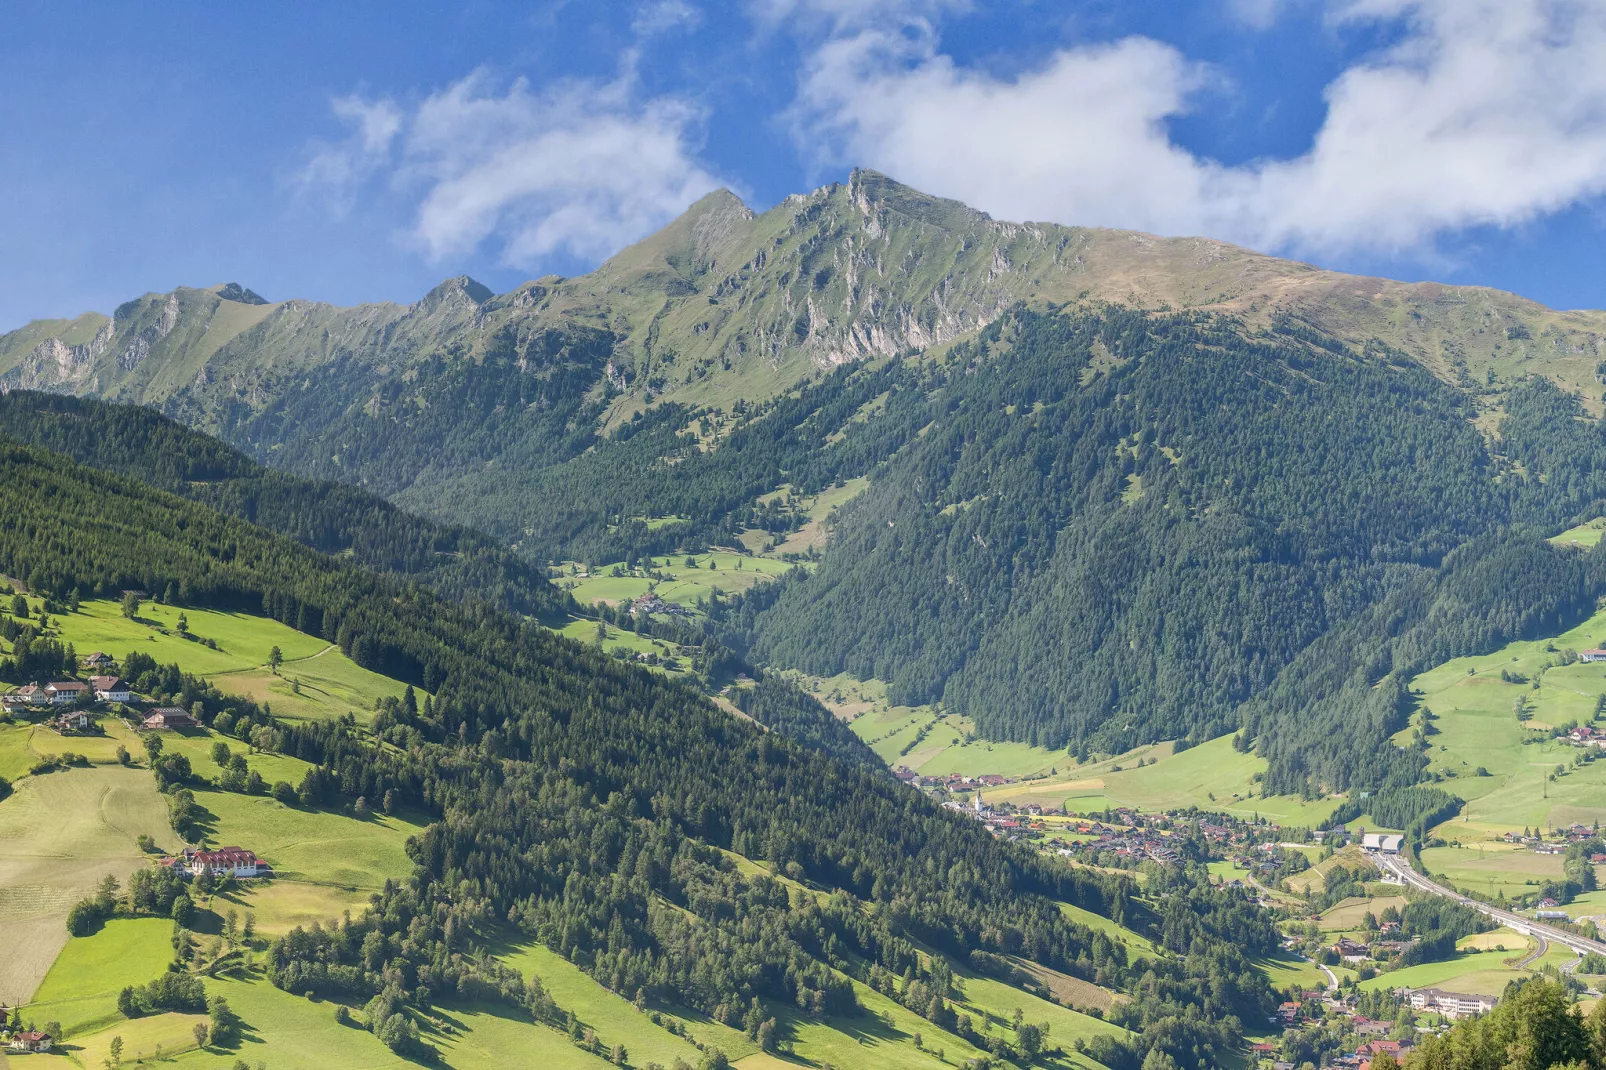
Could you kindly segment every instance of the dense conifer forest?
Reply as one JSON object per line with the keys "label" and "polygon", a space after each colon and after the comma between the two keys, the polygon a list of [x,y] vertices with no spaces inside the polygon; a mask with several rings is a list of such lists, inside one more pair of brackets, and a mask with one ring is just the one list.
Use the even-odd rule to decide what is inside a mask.
{"label": "dense conifer forest", "polygon": [[[245,448],[304,474],[350,477],[431,515],[470,524],[516,546],[518,557],[459,527],[428,527],[347,489],[297,483],[141,415],[89,418],[90,409],[22,394],[0,406],[0,425],[95,464],[138,473],[133,456],[164,486],[373,566],[526,611],[552,605],[538,563],[564,558],[601,563],[734,543],[746,528],[786,533],[804,520],[790,502],[865,475],[870,487],[840,511],[818,567],[718,604],[681,639],[715,641],[751,664],[883,678],[895,703],[937,702],[971,718],[982,733],[1088,754],[1170,737],[1189,745],[1230,731],[1271,761],[1266,787],[1274,792],[1406,787],[1419,777],[1420,756],[1386,746],[1408,711],[1402,680],[1432,663],[1569,623],[1591,606],[1606,577],[1599,557],[1548,547],[1541,536],[1606,504],[1606,435],[1575,398],[1538,377],[1509,386],[1496,439],[1474,427],[1471,396],[1382,345],[1347,346],[1286,315],[1264,329],[1205,313],[1161,315],[1116,307],[1017,309],[950,351],[841,367],[761,404],[736,403],[726,414],[668,404],[648,408],[600,438],[592,432],[606,398],[583,387],[609,350],[602,333],[506,335],[474,360],[443,354],[373,384],[370,404],[339,407],[355,386],[308,383],[279,413],[239,414],[230,431]],[[373,375],[336,361],[318,375]]]}
{"label": "dense conifer forest", "polygon": [[306,480],[261,466],[217,440],[144,408],[28,391],[0,393],[0,433],[58,452],[92,467],[134,476],[147,484],[198,501],[329,554],[347,553],[367,568],[419,581],[449,598],[476,597],[519,613],[549,614],[562,610],[568,600],[548,583],[542,567],[508,551],[500,542],[467,528],[432,523],[412,515],[367,492],[337,483]]}

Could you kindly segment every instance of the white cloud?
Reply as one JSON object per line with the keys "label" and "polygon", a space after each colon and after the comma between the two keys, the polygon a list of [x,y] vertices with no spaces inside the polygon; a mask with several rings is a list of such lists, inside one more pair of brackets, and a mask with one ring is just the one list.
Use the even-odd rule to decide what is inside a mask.
{"label": "white cloud", "polygon": [[892,23],[933,19],[949,13],[962,13],[973,8],[972,0],[748,0],[751,11],[760,22],[775,24],[785,21],[826,25],[839,31],[870,26],[886,26]]}
{"label": "white cloud", "polygon": [[295,184],[302,192],[322,195],[337,214],[342,214],[350,208],[359,187],[383,167],[390,157],[392,144],[402,125],[402,111],[390,100],[367,101],[355,95],[333,99],[330,110],[351,128],[347,137],[339,142],[314,141],[305,164],[295,176]]}
{"label": "white cloud", "polygon": [[1290,0],[1226,0],[1227,10],[1232,17],[1244,24],[1256,29],[1267,29],[1275,23]]}
{"label": "white cloud", "polygon": [[1337,23],[1384,22],[1401,27],[1399,43],[1342,73],[1327,89],[1328,115],[1307,155],[1228,169],[1190,154],[1171,141],[1165,122],[1188,111],[1191,95],[1209,74],[1169,45],[1138,37],[1101,47],[1059,51],[1044,67],[1009,80],[959,68],[938,50],[936,34],[866,25],[839,32],[815,51],[803,78],[794,118],[800,137],[836,158],[876,166],[915,186],[966,201],[1001,216],[1220,236],[1265,248],[1320,251],[1366,247],[1395,250],[1431,241],[1438,234],[1475,225],[1513,226],[1606,191],[1606,4],[1576,0],[1330,0],[1329,11]]}
{"label": "white cloud", "polygon": [[649,0],[640,4],[632,21],[632,31],[639,37],[648,37],[675,29],[694,26],[701,20],[701,11],[687,0]]}
{"label": "white cloud", "polygon": [[574,81],[536,91],[522,79],[501,90],[479,71],[403,111],[386,102],[336,103],[337,112],[352,120],[389,108],[397,120],[393,128],[360,120],[348,144],[320,147],[303,176],[306,184],[346,188],[383,173],[395,189],[416,200],[410,235],[433,260],[462,256],[490,241],[498,245],[504,262],[523,269],[538,266],[544,256],[561,250],[586,259],[605,256],[659,228],[721,182],[695,160],[702,115],[694,106],[673,98],[638,101],[629,77],[613,82]]}

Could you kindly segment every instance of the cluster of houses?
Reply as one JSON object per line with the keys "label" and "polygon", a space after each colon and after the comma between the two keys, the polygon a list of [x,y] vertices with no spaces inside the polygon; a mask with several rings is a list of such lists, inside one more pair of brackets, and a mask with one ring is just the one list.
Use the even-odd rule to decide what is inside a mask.
{"label": "cluster of houses", "polygon": [[217,879],[226,876],[249,878],[269,875],[271,868],[251,851],[237,846],[226,846],[212,850],[201,848],[187,848],[179,855],[161,860],[160,864],[185,877],[196,877],[207,875]]}
{"label": "cluster of houses", "polygon": [[893,774],[899,781],[929,792],[943,792],[954,793],[980,788],[994,788],[1017,782],[1017,778],[993,774],[971,776],[959,774],[931,775],[920,774],[903,765],[893,768]]}
{"label": "cluster of houses", "polygon": [[1092,838],[1076,843],[1060,847],[1059,852],[1068,858],[1081,854],[1098,856],[1107,854],[1128,862],[1151,861],[1166,865],[1175,865],[1181,861],[1181,856],[1169,842],[1169,838],[1163,831],[1146,826],[1114,827],[1095,821],[1072,826],[1067,830]]}
{"label": "cluster of houses", "polygon": [[[1354,1013],[1354,996],[1339,998],[1327,993],[1309,991],[1297,994],[1298,998],[1281,1003],[1273,1021],[1290,1030],[1308,1022],[1324,1021],[1340,1027],[1354,1045],[1346,1051],[1335,1055],[1322,1065],[1350,1070],[1370,1070],[1372,1060],[1386,1053],[1402,1064],[1416,1045],[1412,1039],[1388,1039],[1394,1024]],[[1498,1003],[1497,997],[1452,992],[1434,988],[1402,989],[1397,993],[1412,1010],[1436,1014],[1447,1021],[1486,1013]],[[1259,1065],[1277,1070],[1294,1070],[1295,1064],[1278,1059],[1279,1045],[1273,1041],[1252,1044],[1251,1055]],[[1418,1025],[1418,1033],[1440,1031],[1448,1026],[1441,1024],[1432,1028]],[[1336,1013],[1337,1017],[1326,1018],[1329,1013]]]}
{"label": "cluster of houses", "polygon": [[[107,673],[116,666],[108,655],[98,651],[81,660],[84,670],[93,673],[85,680],[66,680],[28,684],[0,697],[0,709],[7,715],[24,715],[41,711],[60,710],[49,722],[59,732],[88,731],[94,722],[90,709],[99,704],[131,705],[141,701],[129,684],[117,675]],[[194,727],[197,721],[187,712],[177,707],[161,707],[149,711],[142,721],[142,728],[154,730]]]}
{"label": "cluster of houses", "polygon": [[681,605],[665,601],[654,592],[649,592],[628,602],[631,616],[638,616],[659,614],[678,615],[689,615],[690,611]]}
{"label": "cluster of houses", "polygon": [[1330,947],[1342,962],[1354,964],[1370,961],[1385,961],[1408,949],[1418,940],[1417,936],[1406,939],[1388,939],[1389,934],[1398,932],[1399,926],[1398,922],[1384,922],[1380,927],[1380,938],[1373,939],[1367,944],[1344,937]]}

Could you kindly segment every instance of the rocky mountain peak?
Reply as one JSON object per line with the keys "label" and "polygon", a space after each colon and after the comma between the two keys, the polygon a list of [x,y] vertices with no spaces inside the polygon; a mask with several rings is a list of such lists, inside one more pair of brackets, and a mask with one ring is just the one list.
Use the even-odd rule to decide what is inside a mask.
{"label": "rocky mountain peak", "polygon": [[270,303],[260,295],[236,282],[229,282],[214,289],[218,296],[224,300],[251,305],[265,305]]}

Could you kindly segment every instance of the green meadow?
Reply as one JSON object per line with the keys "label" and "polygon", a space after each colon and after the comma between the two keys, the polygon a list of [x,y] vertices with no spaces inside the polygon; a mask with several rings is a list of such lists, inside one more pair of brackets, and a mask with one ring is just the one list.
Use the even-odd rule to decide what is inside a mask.
{"label": "green meadow", "polygon": [[[1599,695],[1606,694],[1606,663],[1563,663],[1563,651],[1593,649],[1606,642],[1605,610],[1555,638],[1514,642],[1489,655],[1454,659],[1414,678],[1410,686],[1431,716],[1428,734],[1430,769],[1447,780],[1445,787],[1469,802],[1454,832],[1492,834],[1606,819],[1606,762],[1571,767],[1579,749],[1556,741],[1530,742],[1542,729],[1570,722],[1590,724]],[[1520,698],[1531,712],[1531,721],[1519,722],[1515,711]],[[1405,743],[1409,731],[1395,739]]]}
{"label": "green meadow", "polygon": [[168,825],[166,807],[148,771],[116,767],[101,767],[57,772],[26,778],[0,806],[0,946],[8,950],[0,958],[0,1003],[29,1000],[68,941],[64,918],[73,904],[93,891],[105,875],[124,881],[133,870],[149,863],[135,842],[140,835],[151,835],[158,844],[171,849],[177,841]]}
{"label": "green meadow", "polygon": [[252,850],[271,863],[277,876],[364,893],[381,890],[386,879],[405,877],[413,868],[405,849],[406,839],[422,831],[424,825],[405,818],[375,813],[363,818],[286,806],[268,797],[215,791],[197,791],[197,800],[213,817],[206,825],[209,842],[242,846]]}
{"label": "green meadow", "polygon": [[717,591],[723,594],[735,594],[785,573],[795,566],[788,562],[729,551],[716,550],[692,555],[670,555],[651,558],[650,571],[663,573],[664,579],[648,578],[648,567],[629,571],[622,562],[596,566],[584,579],[579,576],[580,566],[571,563],[561,570],[556,580],[582,604],[602,602],[612,605],[653,592],[665,601],[692,608],[699,600],[707,600]]}
{"label": "green meadow", "polygon": [[[330,718],[350,713],[366,721],[377,697],[402,695],[406,685],[358,666],[327,640],[302,633],[271,619],[244,614],[143,603],[135,620],[124,618],[120,601],[93,600],[82,603],[78,611],[50,616],[51,625],[63,643],[71,643],[81,657],[99,650],[118,660],[135,651],[150,655],[160,664],[179,664],[184,671],[206,677],[222,690],[271,704],[276,715],[293,719]],[[216,648],[184,637],[177,627],[180,614],[186,617],[189,635],[214,642]],[[269,654],[277,646],[284,661],[277,676],[268,669]],[[33,619],[37,620],[40,603],[29,601]]]}
{"label": "green meadow", "polygon": [[1265,768],[1264,759],[1234,750],[1231,736],[1225,736],[1179,752],[1169,743],[1148,745],[1119,756],[1081,764],[1060,753],[1054,775],[988,790],[988,799],[1063,808],[1072,813],[1093,814],[1123,806],[1149,812],[1192,806],[1245,818],[1263,817],[1288,827],[1312,827],[1321,824],[1338,804],[1338,798],[1305,801],[1296,796],[1257,796],[1255,776]]}
{"label": "green meadow", "polygon": [[1598,544],[1606,530],[1606,518],[1598,518],[1567,530],[1549,539],[1552,544],[1572,546],[1588,549]]}
{"label": "green meadow", "polygon": [[[695,1065],[702,1055],[689,1041],[652,1022],[646,1013],[636,1010],[630,1001],[596,983],[578,967],[539,943],[521,942],[508,947],[499,957],[526,977],[537,976],[561,1009],[574,1012],[584,1025],[594,1029],[607,1047],[622,1042],[637,1066],[653,1060],[669,1067],[677,1057]],[[719,1047],[734,1060],[759,1050],[743,1033],[707,1021],[692,1032],[700,1039]],[[691,1020],[672,1015],[690,1024]]]}
{"label": "green meadow", "polygon": [[67,1038],[123,1020],[116,1007],[117,996],[122,987],[147,983],[162,974],[173,957],[172,922],[164,918],[110,919],[93,935],[69,938],[24,1013],[39,1025],[47,1021],[59,1021]]}
{"label": "green meadow", "polygon": [[1509,981],[1529,976],[1528,971],[1515,969],[1507,964],[1508,959],[1514,960],[1521,957],[1521,952],[1511,951],[1486,950],[1463,953],[1449,960],[1427,963],[1381,974],[1359,984],[1361,990],[1431,987],[1438,987],[1477,994],[1499,995]]}

